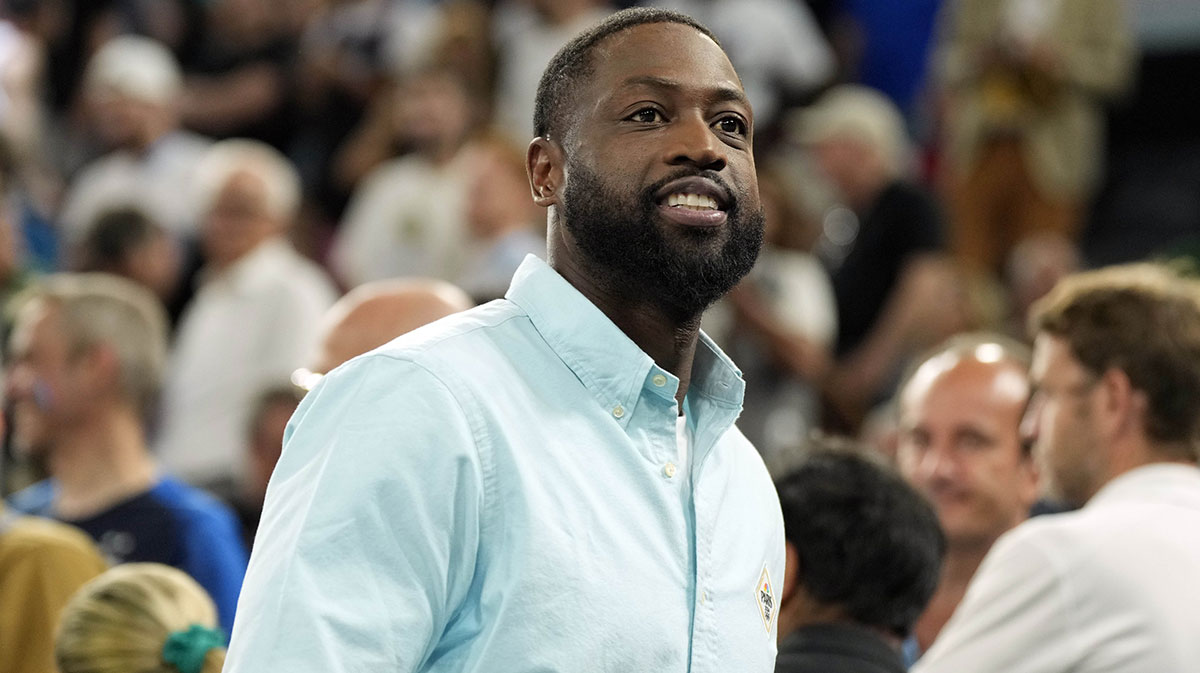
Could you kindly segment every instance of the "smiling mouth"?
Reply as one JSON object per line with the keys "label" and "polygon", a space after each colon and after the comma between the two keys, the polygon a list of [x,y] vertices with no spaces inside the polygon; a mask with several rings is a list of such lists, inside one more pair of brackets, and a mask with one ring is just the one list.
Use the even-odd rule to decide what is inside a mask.
{"label": "smiling mouth", "polygon": [[705,211],[716,211],[720,210],[717,201],[713,197],[705,195],[690,193],[672,193],[665,199],[665,205],[672,208],[683,208],[688,210]]}

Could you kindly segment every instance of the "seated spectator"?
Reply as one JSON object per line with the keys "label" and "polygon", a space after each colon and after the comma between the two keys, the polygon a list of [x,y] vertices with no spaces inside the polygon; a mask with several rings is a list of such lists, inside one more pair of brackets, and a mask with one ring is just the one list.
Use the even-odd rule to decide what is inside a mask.
{"label": "seated spectator", "polygon": [[20,516],[5,507],[0,500],[0,642],[4,647],[0,662],[0,673],[46,673],[54,670],[52,636],[62,608],[79,587],[105,570],[108,566],[88,536],[64,524],[37,517]]}
{"label": "seated spectator", "polygon": [[1030,394],[1028,347],[1001,336],[981,333],[951,337],[918,365],[899,393],[898,467],[905,478],[931,500],[949,544],[939,587],[915,627],[915,639],[906,643],[906,655],[913,660],[930,647],[953,613],[985,555],[1000,536],[1027,518],[1038,494],[1038,472],[1026,443],[1021,440],[1019,425]]}
{"label": "seated spectator", "polygon": [[104,212],[116,207],[137,206],[179,240],[190,239],[195,233],[198,217],[192,192],[198,164],[211,143],[207,139],[179,128],[178,106],[182,83],[180,68],[169,50],[152,39],[123,35],[107,42],[91,59],[85,77],[85,89],[101,141],[111,151],[83,168],[71,184],[59,215],[64,238],[69,248],[78,245],[87,234],[87,228]]}
{"label": "seated spectator", "polygon": [[255,397],[266,387],[287,379],[316,343],[319,318],[337,297],[335,287],[321,268],[295,251],[285,237],[299,206],[299,181],[290,163],[274,149],[251,140],[228,140],[216,144],[200,169],[199,188],[206,204],[201,243],[207,262],[201,273],[203,282],[180,320],[164,392],[161,424],[155,444],[159,458],[171,473],[229,499],[235,496],[244,476],[247,444],[246,432]]}
{"label": "seated spectator", "polygon": [[337,277],[350,288],[367,281],[402,276],[423,276],[452,280],[462,271],[469,252],[465,212],[468,154],[464,149],[477,110],[461,78],[450,70],[431,68],[409,75],[402,84],[395,108],[396,124],[404,130],[412,152],[376,167],[356,188],[332,246],[330,263]]}
{"label": "seated spectator", "polygon": [[517,268],[526,256],[532,254],[546,258],[546,244],[542,214],[531,198],[526,172],[524,151],[498,134],[471,143],[466,168],[467,173],[465,217],[471,244],[471,254],[462,266],[462,271],[453,281],[479,303],[502,297],[507,290]]}
{"label": "seated spectator", "polygon": [[216,628],[216,613],[212,600],[189,576],[171,567],[152,563],[136,563],[114,568],[84,586],[70,601],[63,613],[56,637],[55,656],[60,673],[218,673],[224,664],[226,636]]}
{"label": "seated spectator", "polygon": [[[828,440],[818,440],[815,448],[777,484],[783,512],[787,545],[786,572],[778,611],[780,647],[775,671],[782,673],[903,673],[899,643],[907,637],[936,587],[946,543],[930,505],[890,469],[861,450],[838,446]],[[764,621],[775,617],[769,602],[760,600]]]}
{"label": "seated spectator", "polygon": [[1034,390],[1021,427],[1052,491],[1079,511],[1032,518],[1002,536],[990,549],[951,620],[914,670],[923,673],[1146,673],[1182,673],[1200,670],[1200,535],[1200,448],[1200,282],[1153,265],[1133,265],[1071,275],[1033,306],[1029,328],[1035,337],[1030,376]]}
{"label": "seated spectator", "polygon": [[934,199],[907,179],[911,166],[909,142],[902,117],[896,107],[880,93],[856,85],[841,85],[831,90],[798,117],[798,137],[810,150],[843,207],[826,216],[823,238],[817,249],[831,273],[838,311],[838,336],[835,349],[836,364],[826,384],[829,400],[841,424],[855,429],[866,411],[889,395],[906,360],[966,326],[966,303],[943,247],[942,220]]}
{"label": "seated spectator", "polygon": [[14,422],[13,435],[16,448],[43,463],[51,477],[14,495],[10,504],[22,512],[55,518],[78,527],[95,539],[110,562],[153,561],[174,565],[193,575],[218,601],[223,625],[230,626],[247,561],[231,510],[208,495],[160,474],[145,442],[145,420],[155,406],[166,358],[166,318],[160,305],[149,291],[124,279],[102,274],[54,275],[37,287],[19,309],[10,342],[12,361],[7,386]]}

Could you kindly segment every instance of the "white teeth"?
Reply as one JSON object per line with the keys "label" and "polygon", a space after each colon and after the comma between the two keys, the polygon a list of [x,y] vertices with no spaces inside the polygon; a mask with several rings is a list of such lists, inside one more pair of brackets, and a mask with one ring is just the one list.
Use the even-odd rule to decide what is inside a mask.
{"label": "white teeth", "polygon": [[706,195],[675,193],[667,196],[667,205],[673,207],[678,206],[687,207],[692,209],[711,210],[717,209],[718,205],[715,199]]}

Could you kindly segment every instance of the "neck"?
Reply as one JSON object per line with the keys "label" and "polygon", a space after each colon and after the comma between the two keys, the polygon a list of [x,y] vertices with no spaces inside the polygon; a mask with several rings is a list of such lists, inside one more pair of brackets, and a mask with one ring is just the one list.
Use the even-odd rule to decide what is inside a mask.
{"label": "neck", "polygon": [[54,507],[58,515],[67,519],[79,519],[96,514],[151,487],[155,480],[155,466],[149,454],[141,424],[136,413],[129,409],[108,415],[72,433],[57,443],[49,459],[49,472],[58,484]]}
{"label": "neck", "polygon": [[922,652],[928,650],[962,599],[971,580],[995,539],[988,542],[952,543],[948,547],[938,586],[924,611],[914,627],[914,633]]}
{"label": "neck", "polygon": [[645,298],[631,298],[615,293],[594,280],[596,276],[582,269],[566,256],[555,255],[551,250],[549,261],[552,267],[604,313],[620,329],[661,367],[675,375],[680,381],[676,399],[681,409],[689,386],[694,357],[698,341],[701,315],[683,317],[675,316]]}

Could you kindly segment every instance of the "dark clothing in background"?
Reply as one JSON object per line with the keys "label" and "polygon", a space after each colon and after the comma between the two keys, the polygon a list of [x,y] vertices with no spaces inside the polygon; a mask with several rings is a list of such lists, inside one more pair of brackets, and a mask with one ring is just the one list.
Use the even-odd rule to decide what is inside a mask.
{"label": "dark clothing in background", "polygon": [[895,181],[882,191],[872,208],[860,217],[857,234],[839,267],[831,269],[831,273],[839,320],[836,354],[840,357],[852,352],[870,331],[896,284],[905,263],[918,254],[942,250],[944,246],[944,231],[941,214],[931,196],[919,188],[900,181]]}
{"label": "dark clothing in background", "polygon": [[781,644],[776,662],[776,673],[906,673],[899,651],[891,647],[878,632],[860,626],[845,624],[823,624],[801,628],[786,637]]}

